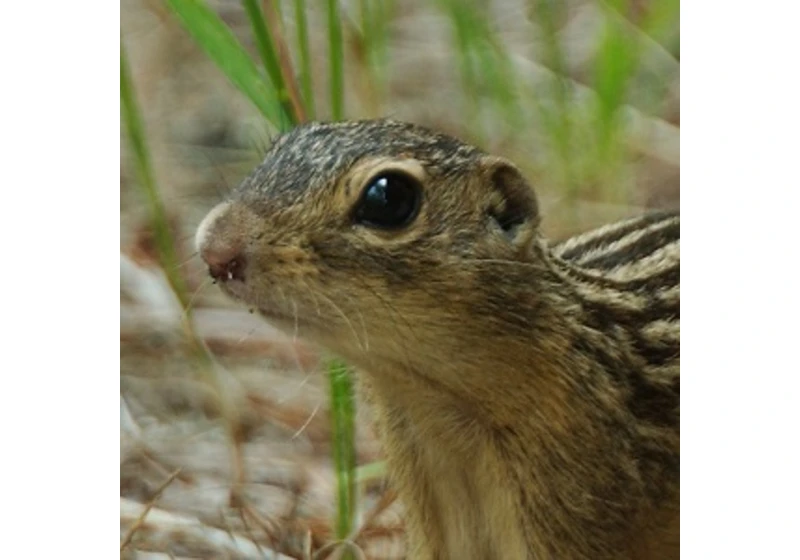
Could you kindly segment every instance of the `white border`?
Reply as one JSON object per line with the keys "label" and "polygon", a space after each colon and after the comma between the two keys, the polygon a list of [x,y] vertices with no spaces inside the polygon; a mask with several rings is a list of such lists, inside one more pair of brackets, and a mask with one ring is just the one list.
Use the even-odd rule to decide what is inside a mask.
{"label": "white border", "polygon": [[[800,278],[793,265],[800,253],[798,227],[800,181],[796,167],[800,155],[797,75],[798,22],[793,4],[737,4],[689,2],[682,7],[683,110],[682,208],[684,232],[682,547],[686,558],[784,558],[796,551],[800,496],[798,448],[798,306]],[[119,114],[116,88],[119,5],[109,1],[84,4],[15,2],[4,7],[0,51],[2,65],[3,215],[0,225],[4,305],[2,426],[6,551],[38,556],[70,551],[85,557],[106,557],[118,547],[116,477],[118,432],[115,423],[118,392],[116,318],[118,171]]]}
{"label": "white border", "polygon": [[682,124],[685,132],[682,149],[683,299],[682,376],[682,551],[688,559],[729,558],[786,558],[798,555],[800,449],[798,383],[800,376],[798,329],[797,325],[800,277],[794,265],[800,252],[798,228],[800,181],[796,167],[800,157],[797,74],[798,32],[797,7],[790,3],[721,3],[689,2],[682,4]]}
{"label": "white border", "polygon": [[50,557],[70,554],[90,558],[112,558],[119,546],[119,526],[116,519],[119,435],[116,425],[119,379],[117,372],[119,341],[114,328],[118,321],[117,271],[119,116],[117,85],[119,4],[108,2],[13,2],[3,6],[0,42],[2,137],[2,219],[0,223],[0,287],[2,295],[2,393],[1,406],[4,557]]}

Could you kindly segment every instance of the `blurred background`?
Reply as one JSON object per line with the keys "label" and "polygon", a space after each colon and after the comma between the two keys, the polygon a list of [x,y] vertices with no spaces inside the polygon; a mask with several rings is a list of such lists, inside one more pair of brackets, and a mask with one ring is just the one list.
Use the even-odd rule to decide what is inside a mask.
{"label": "blurred background", "polygon": [[193,248],[193,233],[201,218],[256,165],[276,134],[303,119],[391,117],[434,127],[514,160],[537,190],[547,235],[559,238],[651,208],[679,207],[679,4],[677,0],[481,0],[387,1],[121,0],[121,40],[123,54],[121,164],[121,551],[127,558],[273,558],[319,558],[332,557],[403,558],[402,508],[385,485],[380,447],[369,427],[369,409],[353,407],[348,381],[337,381],[338,364],[281,334],[226,299],[210,284]]}

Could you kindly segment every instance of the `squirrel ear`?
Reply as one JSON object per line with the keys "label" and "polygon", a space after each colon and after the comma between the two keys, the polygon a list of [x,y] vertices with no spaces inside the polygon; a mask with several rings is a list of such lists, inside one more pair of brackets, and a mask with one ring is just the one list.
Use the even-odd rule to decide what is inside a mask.
{"label": "squirrel ear", "polygon": [[516,244],[523,243],[532,236],[539,224],[540,219],[537,199],[533,189],[514,164],[502,158],[491,156],[486,156],[483,163],[485,174],[493,190],[488,211],[491,217],[509,238]]}

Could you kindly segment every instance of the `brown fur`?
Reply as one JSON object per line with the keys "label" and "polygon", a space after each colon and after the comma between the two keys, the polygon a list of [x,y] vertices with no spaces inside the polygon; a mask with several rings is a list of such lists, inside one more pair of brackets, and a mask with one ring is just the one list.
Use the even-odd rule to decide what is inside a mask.
{"label": "brown fur", "polygon": [[[206,258],[215,250],[233,251],[239,260],[238,277],[220,283],[225,291],[260,311],[271,323],[338,353],[360,370],[364,395],[373,404],[392,479],[407,507],[411,559],[561,558],[678,558],[679,526],[679,230],[677,217],[658,216],[615,226],[551,248],[539,234],[539,214],[534,193],[513,165],[453,139],[413,125],[388,121],[305,125],[281,137],[249,178],[200,227],[197,246]],[[352,210],[367,180],[384,169],[400,169],[419,180],[424,194],[419,216],[405,229],[388,232],[353,223]]]}

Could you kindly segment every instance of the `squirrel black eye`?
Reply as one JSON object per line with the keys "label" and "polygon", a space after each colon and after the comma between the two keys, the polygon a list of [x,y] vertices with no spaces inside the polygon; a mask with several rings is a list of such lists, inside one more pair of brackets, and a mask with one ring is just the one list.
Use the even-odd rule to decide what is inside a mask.
{"label": "squirrel black eye", "polygon": [[369,226],[384,229],[396,229],[408,225],[417,215],[420,206],[421,190],[419,183],[413,178],[405,174],[396,172],[392,172],[379,175],[370,180],[361,195],[360,199],[355,208],[354,217],[357,222]]}

